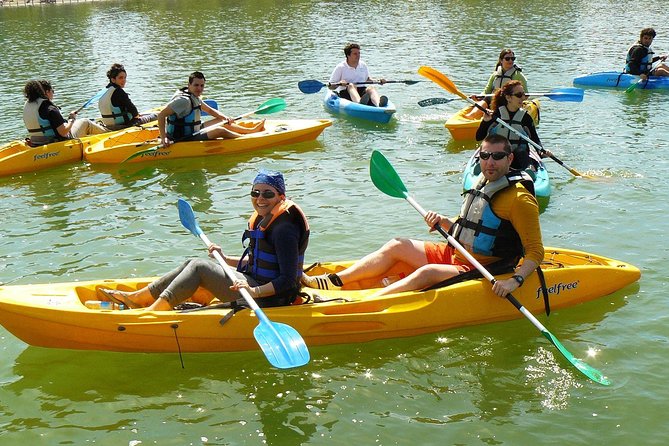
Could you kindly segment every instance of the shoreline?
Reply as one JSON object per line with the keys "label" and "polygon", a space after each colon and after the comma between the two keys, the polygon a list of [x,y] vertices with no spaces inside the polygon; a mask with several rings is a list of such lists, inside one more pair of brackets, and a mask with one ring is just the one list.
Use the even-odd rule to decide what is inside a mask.
{"label": "shoreline", "polygon": [[38,6],[52,4],[65,4],[88,3],[105,1],[107,0],[0,0],[0,7],[21,7]]}

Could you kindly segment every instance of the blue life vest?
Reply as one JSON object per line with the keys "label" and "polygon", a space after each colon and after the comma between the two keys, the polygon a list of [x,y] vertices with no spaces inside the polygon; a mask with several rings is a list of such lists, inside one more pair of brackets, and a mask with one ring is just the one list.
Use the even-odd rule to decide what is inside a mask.
{"label": "blue life vest", "polygon": [[39,112],[42,107],[46,108],[50,105],[54,105],[47,99],[43,98],[39,98],[35,101],[26,101],[23,112],[23,117],[24,123],[28,131],[30,138],[37,137],[58,139],[57,131],[52,127],[50,122],[48,119],[41,117]]}
{"label": "blue life vest", "polygon": [[[652,68],[654,53],[651,47],[646,47],[639,42],[638,42],[633,45],[629,49],[627,54],[625,67],[624,72],[636,75],[643,74],[649,74]],[[639,61],[637,67],[637,62],[632,60],[631,56],[632,52],[638,48],[642,48],[647,50],[647,54]]]}
{"label": "blue life vest", "polygon": [[530,176],[525,171],[511,171],[492,183],[487,181],[483,175],[480,176],[474,188],[464,192],[465,198],[459,215],[449,232],[468,250],[476,254],[499,257],[506,259],[519,259],[524,253],[520,237],[510,221],[502,219],[493,212],[492,205],[495,194],[519,182],[534,195],[534,185]]}
{"label": "blue life vest", "polygon": [[289,292],[295,296],[299,290],[301,277],[303,268],[304,256],[308,243],[309,235],[309,224],[302,210],[293,201],[285,200],[280,203],[262,220],[255,211],[249,220],[249,228],[244,233],[242,239],[243,244],[248,238],[249,244],[240,259],[237,270],[251,276],[260,284],[267,283],[280,276],[279,266],[275,248],[270,242],[273,226],[279,221],[288,221],[299,225],[301,229],[301,236],[298,246],[299,255],[294,288]]}
{"label": "blue life vest", "polygon": [[112,96],[116,90],[122,88],[115,84],[110,83],[104,95],[100,99],[98,103],[99,108],[102,118],[101,120],[104,125],[109,127],[113,127],[121,125],[129,125],[133,117],[131,113],[120,107],[112,105]]}
{"label": "blue life vest", "polygon": [[201,100],[188,92],[188,87],[183,87],[173,96],[172,100],[181,97],[187,98],[190,104],[190,109],[180,117],[175,113],[168,116],[167,121],[166,133],[174,140],[182,139],[191,136],[200,130],[202,126],[201,117]]}

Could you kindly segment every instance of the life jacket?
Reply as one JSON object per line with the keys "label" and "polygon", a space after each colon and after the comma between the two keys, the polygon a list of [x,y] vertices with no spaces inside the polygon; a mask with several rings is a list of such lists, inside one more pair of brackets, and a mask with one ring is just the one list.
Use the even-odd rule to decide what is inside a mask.
{"label": "life jacket", "polygon": [[43,103],[45,108],[49,105],[54,105],[47,99],[43,98],[39,98],[35,101],[28,101],[24,104],[23,117],[24,123],[28,131],[30,138],[37,137],[40,139],[49,138],[58,139],[58,135],[55,129],[51,125],[50,121],[40,116],[39,112],[43,105]]}
{"label": "life jacket", "polygon": [[[277,297],[288,297],[292,301],[299,291],[305,253],[308,243],[310,229],[307,219],[300,207],[290,200],[285,200],[275,206],[272,210],[264,219],[260,220],[260,216],[255,211],[248,221],[248,228],[242,236],[242,244],[248,239],[249,243],[238,263],[237,270],[251,276],[260,284],[268,283],[280,275],[279,267],[275,247],[270,243],[272,227],[277,221],[286,221],[293,222],[299,225],[301,229],[301,235],[298,246],[299,255],[294,287],[285,293],[277,293]],[[244,262],[247,257],[248,261]]]}
{"label": "life jacket", "polygon": [[[501,135],[507,138],[511,145],[513,152],[522,152],[528,150],[528,143],[517,134],[511,131],[505,127],[495,122],[490,128],[488,133]],[[522,121],[527,112],[524,108],[520,108],[511,119],[510,113],[506,106],[500,106],[498,110],[500,114],[500,119],[524,135],[529,137],[530,130],[522,125]]]}
{"label": "life jacket", "polygon": [[499,257],[505,259],[520,259],[524,253],[520,237],[509,220],[502,219],[493,212],[492,205],[495,194],[520,182],[528,191],[534,195],[534,185],[530,176],[525,171],[511,171],[494,182],[489,182],[481,175],[474,188],[463,192],[465,198],[459,215],[449,232],[470,252],[482,255]]}
{"label": "life jacket", "polygon": [[180,117],[175,113],[167,117],[167,123],[166,132],[172,139],[176,140],[188,137],[200,130],[202,125],[201,118],[201,100],[188,92],[188,88],[184,87],[176,92],[172,99],[173,100],[179,97],[184,97],[188,99],[190,104],[190,109]]}
{"label": "life jacket", "polygon": [[101,115],[103,125],[111,127],[121,125],[129,125],[133,117],[130,112],[117,106],[112,105],[112,96],[116,90],[122,88],[112,82],[108,86],[107,90],[99,100],[98,104]]}
{"label": "life jacket", "polygon": [[[653,62],[654,52],[651,47],[646,47],[639,42],[632,45],[628,51],[626,59],[625,72],[633,74],[647,74],[651,71]],[[638,48],[643,48],[647,50],[646,56],[642,58],[637,67],[635,62],[631,59],[631,55],[633,50]]]}
{"label": "life jacket", "polygon": [[516,71],[520,72],[523,69],[514,64],[512,68],[504,72],[501,65],[498,66],[493,74],[495,75],[492,85],[494,91],[503,87],[507,83],[512,80],[514,75]]}

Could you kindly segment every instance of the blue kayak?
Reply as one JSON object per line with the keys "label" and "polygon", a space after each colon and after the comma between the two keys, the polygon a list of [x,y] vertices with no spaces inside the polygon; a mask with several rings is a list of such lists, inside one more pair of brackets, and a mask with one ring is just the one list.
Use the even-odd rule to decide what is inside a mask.
{"label": "blue kayak", "polygon": [[[573,81],[574,85],[582,87],[599,87],[620,88],[625,89],[634,83],[639,81],[640,77],[636,75],[627,74],[620,72],[611,71],[607,72],[601,72],[593,73],[577,77]],[[640,89],[669,89],[669,77],[655,76],[650,76],[647,81],[642,82],[635,88]]]}
{"label": "blue kayak", "polygon": [[324,105],[327,110],[336,114],[341,114],[353,117],[381,123],[388,123],[396,111],[395,105],[389,100],[386,107],[377,107],[368,105],[364,105],[340,98],[333,90],[327,90],[324,97]]}
{"label": "blue kayak", "polygon": [[[544,211],[549,203],[551,192],[551,188],[549,175],[544,163],[535,150],[530,150],[530,157],[539,163],[539,168],[536,172],[530,169],[527,169],[528,174],[534,178],[535,195],[539,204],[540,213]],[[478,154],[480,150],[476,150],[468,162],[463,174],[463,190],[468,190],[473,188],[481,171]]]}

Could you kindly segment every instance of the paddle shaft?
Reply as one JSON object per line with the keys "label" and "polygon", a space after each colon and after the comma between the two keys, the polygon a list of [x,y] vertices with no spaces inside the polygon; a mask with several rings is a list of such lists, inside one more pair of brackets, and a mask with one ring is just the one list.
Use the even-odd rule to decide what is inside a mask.
{"label": "paddle shaft", "polygon": [[[264,313],[259,307],[246,288],[240,288],[239,291],[241,295],[249,306],[263,322],[269,323],[269,321]],[[234,271],[225,261],[221,254],[217,251],[213,251],[213,255],[222,267],[226,275],[231,280],[229,281],[234,282],[236,278]],[[208,248],[212,243],[204,233],[199,233],[199,237]]]}
{"label": "paddle shaft", "polygon": [[[541,154],[545,153],[545,149],[541,146],[533,141],[528,137],[499,118],[495,119],[498,124],[503,126],[522,138],[535,148]],[[581,173],[563,163],[563,162],[552,154],[548,156],[556,162],[565,168],[571,173],[575,176],[583,176]]]}
{"label": "paddle shaft", "polygon": [[[446,238],[448,242],[460,252],[486,279],[493,284],[497,281],[484,266],[475,258],[453,237],[444,230],[440,225],[436,225],[435,228],[440,234]],[[538,329],[551,341],[553,340],[545,334],[549,331],[532,314],[510,293],[504,296]],[[423,207],[406,193],[405,198],[424,218],[427,213]]]}
{"label": "paddle shaft", "polygon": [[107,90],[107,86],[99,91],[85,103],[75,111],[74,110],[74,114],[77,114],[97,99],[101,98]]}

